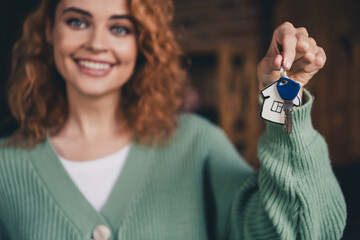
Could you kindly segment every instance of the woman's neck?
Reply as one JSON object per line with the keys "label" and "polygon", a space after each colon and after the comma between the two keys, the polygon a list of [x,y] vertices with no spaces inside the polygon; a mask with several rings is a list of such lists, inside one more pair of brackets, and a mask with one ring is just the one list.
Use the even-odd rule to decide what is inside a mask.
{"label": "woman's neck", "polygon": [[96,139],[110,137],[120,134],[126,124],[119,119],[118,109],[120,101],[120,91],[108,93],[102,96],[90,96],[81,94],[68,88],[68,96],[69,115],[61,131],[64,134],[69,137],[79,138],[90,141]]}

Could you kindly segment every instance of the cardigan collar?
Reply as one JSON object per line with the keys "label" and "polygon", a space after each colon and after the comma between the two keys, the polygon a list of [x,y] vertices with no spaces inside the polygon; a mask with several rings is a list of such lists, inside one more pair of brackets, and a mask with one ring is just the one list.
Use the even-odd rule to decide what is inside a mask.
{"label": "cardigan collar", "polygon": [[101,212],[97,212],[82,194],[70,177],[59,160],[55,151],[48,138],[45,142],[37,145],[35,148],[29,151],[30,158],[40,178],[56,204],[62,209],[64,213],[73,223],[78,229],[84,239],[90,237],[94,229],[99,225],[107,225],[112,231],[112,238],[116,235],[126,214],[126,210],[130,208],[130,205],[136,203],[135,199],[139,196],[145,186],[146,180],[154,159],[154,150],[145,146],[141,146],[133,142],[123,169],[114,186]]}

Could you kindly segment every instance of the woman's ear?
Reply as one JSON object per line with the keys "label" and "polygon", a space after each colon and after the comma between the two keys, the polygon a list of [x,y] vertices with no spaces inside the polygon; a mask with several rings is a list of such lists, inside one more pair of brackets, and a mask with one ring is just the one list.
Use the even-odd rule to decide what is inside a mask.
{"label": "woman's ear", "polygon": [[46,22],[45,33],[47,42],[51,44],[53,43],[52,30],[51,23],[49,19],[47,19]]}

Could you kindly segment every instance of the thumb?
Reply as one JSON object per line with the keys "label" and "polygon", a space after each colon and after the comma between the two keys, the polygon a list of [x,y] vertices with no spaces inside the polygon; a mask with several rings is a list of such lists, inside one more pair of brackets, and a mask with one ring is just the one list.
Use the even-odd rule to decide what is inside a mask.
{"label": "thumb", "polygon": [[267,75],[273,74],[275,71],[279,71],[283,60],[283,56],[280,54],[267,54],[263,60],[262,69],[261,68],[262,74]]}
{"label": "thumb", "polygon": [[263,58],[263,60],[259,63],[258,68],[258,78],[260,86],[260,89],[267,86],[275,81],[279,79],[280,75],[279,72],[281,64],[283,58],[282,55],[278,54],[278,55],[269,56],[269,55]]}
{"label": "thumb", "polygon": [[273,62],[273,71],[279,71],[279,70],[281,66],[282,61],[283,63],[283,56],[279,54],[278,54],[274,57]]}

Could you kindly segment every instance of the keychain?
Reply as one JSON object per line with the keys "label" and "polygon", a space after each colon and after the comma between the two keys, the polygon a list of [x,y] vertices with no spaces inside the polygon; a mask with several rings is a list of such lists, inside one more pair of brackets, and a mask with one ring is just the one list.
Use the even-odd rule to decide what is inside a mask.
{"label": "keychain", "polygon": [[281,63],[280,74],[280,79],[263,89],[261,93],[264,99],[262,106],[261,113],[261,118],[268,121],[281,124],[284,124],[284,129],[287,134],[291,133],[292,127],[292,118],[293,106],[301,106],[301,101],[298,95],[300,88],[300,84],[294,81],[287,77],[286,71]]}

